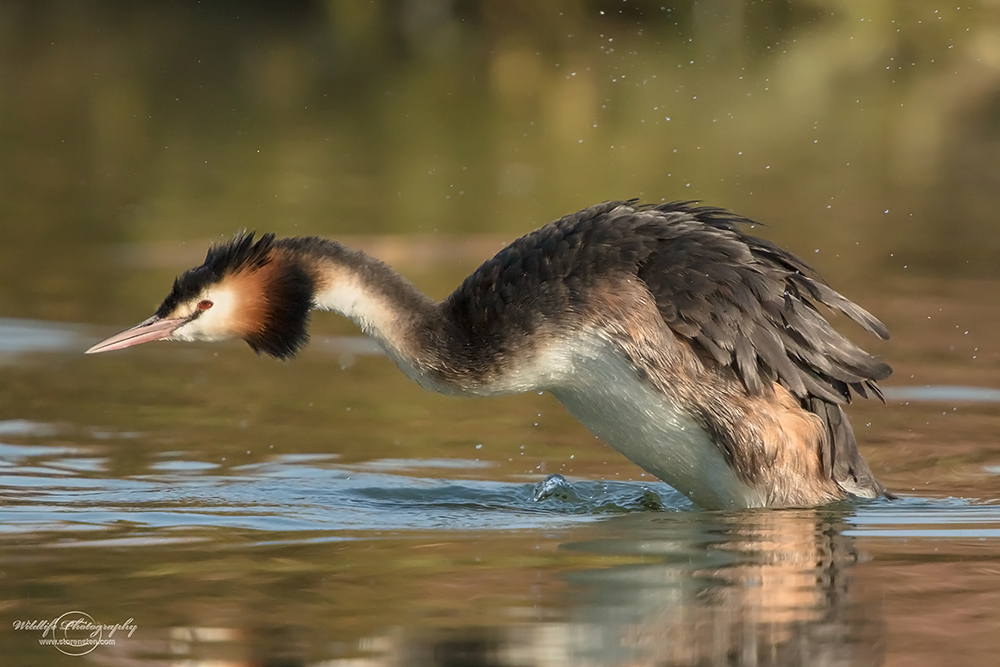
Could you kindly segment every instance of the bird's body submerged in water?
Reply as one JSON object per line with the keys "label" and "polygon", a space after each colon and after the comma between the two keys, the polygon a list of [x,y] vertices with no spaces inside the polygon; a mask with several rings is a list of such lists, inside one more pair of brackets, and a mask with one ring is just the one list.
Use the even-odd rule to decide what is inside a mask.
{"label": "bird's body submerged in water", "polygon": [[293,356],[305,342],[310,310],[334,310],[354,320],[408,376],[426,388],[448,394],[482,396],[549,390],[578,420],[628,458],[706,508],[813,506],[854,497],[871,498],[887,495],[860,454],[843,406],[854,394],[882,396],[875,382],[888,377],[892,369],[836,332],[816,308],[819,304],[840,312],[883,339],[889,334],[878,320],[827,286],[800,260],[769,242],[742,233],[747,220],[722,210],[679,203],[644,208],[628,202],[607,202],[565,217],[519,239],[486,262],[442,303],[428,298],[381,261],[330,240],[243,235],[209,250],[204,264],[181,275],[154,317],[89,349],[98,353],[159,339],[198,340],[245,339],[255,351],[283,359]]}

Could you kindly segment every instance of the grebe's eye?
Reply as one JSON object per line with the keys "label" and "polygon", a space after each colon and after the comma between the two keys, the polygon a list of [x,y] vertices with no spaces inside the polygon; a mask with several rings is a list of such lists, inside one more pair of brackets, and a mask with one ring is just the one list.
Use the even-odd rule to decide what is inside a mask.
{"label": "grebe's eye", "polygon": [[210,309],[214,305],[212,301],[205,299],[198,303],[197,307],[199,311],[204,311]]}

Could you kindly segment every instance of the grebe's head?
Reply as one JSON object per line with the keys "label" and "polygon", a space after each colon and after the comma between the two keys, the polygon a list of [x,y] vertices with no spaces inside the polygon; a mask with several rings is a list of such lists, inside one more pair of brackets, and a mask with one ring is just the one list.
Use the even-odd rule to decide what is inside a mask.
{"label": "grebe's head", "polygon": [[282,249],[273,234],[265,234],[255,242],[253,233],[239,233],[230,241],[210,248],[203,264],[184,273],[175,280],[172,290],[152,317],[91,347],[86,353],[106,352],[156,340],[208,341],[242,338],[259,354],[264,353],[280,359],[291,358],[309,339],[306,331],[314,290],[314,281],[306,267],[292,254]]}

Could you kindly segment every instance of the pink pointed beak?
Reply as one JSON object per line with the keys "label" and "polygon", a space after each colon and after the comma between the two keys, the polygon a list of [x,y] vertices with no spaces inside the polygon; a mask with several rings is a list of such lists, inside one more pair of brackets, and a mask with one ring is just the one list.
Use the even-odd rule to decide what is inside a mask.
{"label": "pink pointed beak", "polygon": [[179,327],[190,320],[183,318],[169,319],[154,316],[128,329],[106,339],[89,348],[85,353],[91,354],[121,349],[148,342],[167,338]]}

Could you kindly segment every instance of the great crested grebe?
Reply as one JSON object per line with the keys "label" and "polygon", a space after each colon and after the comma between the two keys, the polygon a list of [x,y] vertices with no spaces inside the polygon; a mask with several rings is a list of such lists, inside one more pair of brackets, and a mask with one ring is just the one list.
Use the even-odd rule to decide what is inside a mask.
{"label": "great crested grebe", "polygon": [[377,341],[405,374],[427,389],[453,395],[484,396],[543,390],[551,392],[583,425],[635,463],[707,509],[813,506],[845,499],[889,496],[860,454],[843,406],[853,394],[882,396],[876,382],[891,375],[891,368],[835,331],[816,307],[820,304],[841,313],[884,340],[889,334],[880,321],[826,285],[803,261],[771,243],[745,234],[740,227],[752,222],[721,209],[680,202],[648,207],[620,201],[600,204],[559,219],[515,241],[486,262],[443,302],[434,302],[380,260],[327,239],[240,235],[209,250],[204,264],[181,275],[153,317],[88,349],[88,354],[114,350],[156,340],[212,341],[242,337],[257,353],[288,360],[306,343],[310,310],[331,310],[346,316]]}

